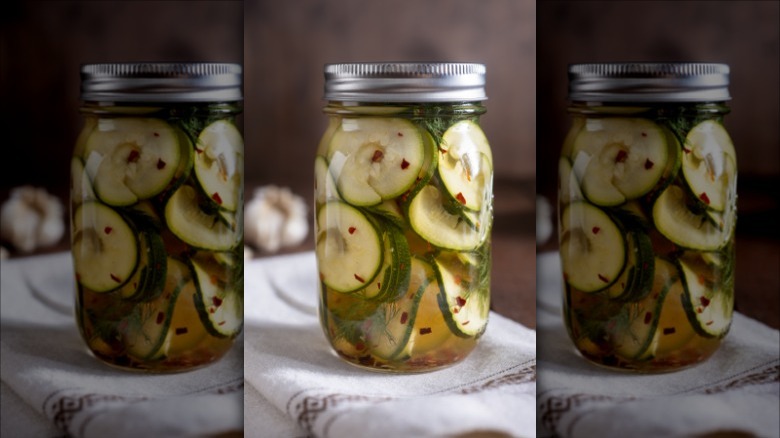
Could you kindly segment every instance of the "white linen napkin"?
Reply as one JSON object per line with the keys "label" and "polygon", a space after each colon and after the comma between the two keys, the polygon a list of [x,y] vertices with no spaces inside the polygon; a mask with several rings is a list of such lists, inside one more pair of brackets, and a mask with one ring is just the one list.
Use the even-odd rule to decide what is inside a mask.
{"label": "white linen napkin", "polygon": [[592,365],[577,354],[568,338],[561,318],[562,284],[558,252],[548,252],[537,256],[537,327],[539,334],[538,432],[540,436],[584,437],[646,437],[717,436],[721,433],[743,436],[780,437],[780,332],[735,312],[730,332],[718,351],[707,361],[694,367],[676,372],[650,375],[611,371]]}
{"label": "white linen napkin", "polygon": [[243,341],[240,337],[229,353],[215,364],[191,372],[159,375],[121,371],[110,367],[91,357],[78,333],[73,315],[74,291],[71,256],[68,252],[2,261],[0,268],[0,310],[2,335],[0,345],[2,392],[2,436],[14,437],[67,435],[76,437],[201,436],[240,431],[243,426]]}
{"label": "white linen napkin", "polygon": [[255,260],[245,267],[245,379],[248,383],[245,409],[247,437],[284,436],[350,437],[429,436],[464,436],[477,433],[515,437],[535,436],[535,332],[492,312],[487,330],[474,352],[460,364],[431,373],[396,375],[372,372],[355,367],[338,358],[325,339],[318,318],[315,254],[307,252]]}

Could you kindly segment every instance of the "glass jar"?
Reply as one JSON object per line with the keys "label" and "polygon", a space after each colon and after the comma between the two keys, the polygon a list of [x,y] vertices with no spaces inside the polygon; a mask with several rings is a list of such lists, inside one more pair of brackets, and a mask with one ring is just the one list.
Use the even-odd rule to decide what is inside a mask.
{"label": "glass jar", "polygon": [[315,213],[316,255],[320,280],[320,312],[322,328],[336,353],[350,363],[370,369],[403,372],[426,371],[454,364],[467,356],[485,330],[489,311],[493,160],[490,146],[478,122],[483,112],[485,66],[477,64],[427,63],[365,63],[325,65],[325,98],[329,101],[324,110],[330,121],[319,145],[315,161]]}
{"label": "glass jar", "polygon": [[729,330],[734,302],[734,256],[737,164],[735,149],[722,121],[728,110],[728,66],[720,64],[630,64],[578,64],[569,68],[572,126],[564,142],[559,163],[559,237],[564,283],[564,320],[570,337],[583,357],[603,366],[647,372],[670,371],[702,362],[714,353]]}
{"label": "glass jar", "polygon": [[214,362],[227,352],[243,328],[243,139],[234,119],[241,111],[241,66],[233,64],[142,63],[138,64],[95,64],[82,66],[82,112],[85,122],[71,159],[71,239],[77,289],[76,318],[82,336],[92,354],[108,364],[122,368],[161,372],[187,370]]}

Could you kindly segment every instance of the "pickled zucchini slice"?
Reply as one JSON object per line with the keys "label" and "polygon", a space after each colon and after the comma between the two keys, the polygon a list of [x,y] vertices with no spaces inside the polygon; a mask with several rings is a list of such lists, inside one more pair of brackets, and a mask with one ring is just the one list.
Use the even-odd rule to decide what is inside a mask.
{"label": "pickled zucchini slice", "polygon": [[220,275],[226,271],[213,260],[202,258],[196,258],[190,261],[194,275],[197,292],[195,304],[204,326],[208,332],[215,336],[222,337],[231,337],[237,335],[243,327],[243,290],[236,288],[236,284]]}
{"label": "pickled zucchini slice", "polygon": [[374,224],[358,209],[340,201],[332,201],[325,204],[320,210],[317,216],[316,252],[321,280],[329,287],[340,292],[351,292],[364,288],[373,281],[382,266],[384,249],[380,235]]}
{"label": "pickled zucchini slice", "polygon": [[666,134],[661,127],[649,120],[636,118],[606,118],[588,120],[574,142],[572,152],[572,166],[586,198],[595,204],[602,206],[615,206],[639,197],[651,191],[664,173],[669,157],[669,151]]}
{"label": "pickled zucchini slice", "polygon": [[167,255],[162,237],[156,232],[143,231],[138,234],[139,252],[139,259],[138,266],[131,278],[119,290],[120,295],[125,299],[137,301],[153,299],[161,294],[165,285],[167,273]]}
{"label": "pickled zucchini slice", "polygon": [[487,140],[479,125],[471,121],[460,121],[448,128],[443,135],[438,154],[438,173],[443,184],[451,196],[470,210],[478,211],[482,209],[482,205],[491,201],[485,198],[491,195],[493,168],[492,154]]}
{"label": "pickled zucchini slice", "polygon": [[692,193],[708,208],[718,211],[724,211],[727,205],[733,198],[732,193],[735,189],[736,181],[736,156],[733,144],[724,127],[718,122],[711,120],[707,120],[696,125],[689,131],[684,144],[682,163],[683,174]]}
{"label": "pickled zucchini slice", "polygon": [[372,352],[380,358],[391,359],[419,357],[439,346],[451,336],[450,330],[439,308],[437,300],[439,289],[433,267],[427,262],[416,257],[411,259],[411,279],[408,292],[404,297],[395,302],[385,304],[382,315],[383,324],[377,324],[371,332]]}
{"label": "pickled zucchini slice", "polygon": [[243,156],[244,144],[241,134],[233,123],[226,120],[218,120],[205,127],[201,132],[195,145],[194,168],[196,176],[204,193],[221,208],[230,211],[235,211],[241,201],[239,197],[243,176]]}
{"label": "pickled zucchini slice", "polygon": [[720,282],[708,277],[703,273],[709,273],[712,269],[697,269],[697,263],[681,260],[679,264],[681,269],[685,294],[683,302],[688,318],[696,332],[706,337],[722,337],[728,332],[731,323],[733,310],[733,294],[728,290],[719,286]]}
{"label": "pickled zucchini slice", "polygon": [[344,119],[331,140],[327,158],[336,181],[339,193],[348,203],[358,206],[370,206],[379,204],[384,200],[397,197],[409,189],[415,182],[423,164],[425,153],[423,140],[420,131],[408,120],[397,118],[364,118],[360,119]]}
{"label": "pickled zucchini slice", "polygon": [[634,301],[642,299],[649,293],[653,285],[655,261],[650,235],[638,230],[626,232],[626,264],[618,279],[606,291],[610,298],[623,301]]}
{"label": "pickled zucchini slice", "polygon": [[[653,280],[652,291],[641,300],[631,305],[626,305],[621,308],[620,312],[606,323],[607,332],[611,337],[617,353],[626,358],[635,359],[644,359],[652,356],[651,350],[658,330],[663,330],[663,327],[659,327],[659,321],[666,302],[667,295],[675,283],[679,284],[679,278],[676,267],[670,262],[660,258],[656,258],[654,263],[657,267]],[[681,305],[670,301],[669,306]]]}
{"label": "pickled zucchini slice", "polygon": [[623,234],[617,224],[603,210],[584,201],[577,201],[564,208],[561,218],[561,232],[560,237],[563,274],[565,281],[572,286],[584,292],[594,292],[602,290],[615,282],[621,273],[626,263],[626,244]]}
{"label": "pickled zucchini slice", "polygon": [[732,214],[722,216],[719,221],[713,221],[706,215],[696,213],[691,210],[687,201],[685,191],[676,185],[671,185],[663,191],[654,204],[652,211],[654,221],[657,229],[672,242],[685,248],[709,251],[718,249],[725,245],[731,236],[734,223]]}
{"label": "pickled zucchini slice", "polygon": [[382,301],[390,301],[394,300],[406,292],[409,286],[409,280],[411,265],[411,257],[408,244],[400,230],[393,226],[384,226],[380,224],[374,224],[377,230],[382,230],[384,252],[382,266],[375,279],[359,292],[365,299],[374,299]]}
{"label": "pickled zucchini slice", "polygon": [[188,267],[183,262],[169,257],[167,261],[166,276],[163,292],[157,297],[149,301],[140,303],[134,307],[132,312],[120,322],[119,329],[129,355],[141,360],[163,356],[160,351],[165,341],[179,293],[191,278],[191,273]]}
{"label": "pickled zucchini slice", "polygon": [[113,209],[98,202],[90,201],[78,206],[74,214],[72,241],[72,250],[77,281],[83,286],[95,292],[106,292],[114,290],[125,284],[132,275],[138,264],[138,244],[134,231],[125,219]]}
{"label": "pickled zucchini slice", "polygon": [[490,300],[488,284],[477,284],[481,280],[472,276],[476,271],[467,267],[461,262],[456,253],[444,252],[434,259],[434,266],[440,291],[437,299],[442,314],[452,333],[460,337],[478,337],[484,332],[488,320]]}
{"label": "pickled zucchini slice", "polygon": [[115,206],[125,206],[156,195],[164,190],[174,178],[180,158],[179,137],[175,129],[162,120],[150,118],[116,118],[114,119],[101,119],[87,141],[84,153],[85,168],[92,181],[95,192],[100,199],[107,204]]}
{"label": "pickled zucchini slice", "polygon": [[449,213],[445,207],[447,199],[435,186],[427,185],[414,198],[409,207],[409,221],[414,231],[431,244],[443,248],[464,251],[474,250],[483,242],[487,235],[488,226],[482,226],[479,230],[474,228],[461,215]]}
{"label": "pickled zucchini slice", "polygon": [[229,225],[219,215],[204,211],[199,202],[198,192],[192,186],[182,185],[170,198],[165,207],[165,218],[168,226],[173,233],[184,242],[194,247],[199,248],[220,251],[229,250],[239,243],[240,234]]}

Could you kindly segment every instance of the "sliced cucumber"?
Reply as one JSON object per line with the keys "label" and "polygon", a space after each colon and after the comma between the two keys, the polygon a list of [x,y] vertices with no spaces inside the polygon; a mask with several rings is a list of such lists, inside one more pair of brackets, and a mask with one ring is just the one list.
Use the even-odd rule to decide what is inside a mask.
{"label": "sliced cucumber", "polygon": [[75,211],[73,221],[72,248],[77,281],[83,286],[95,292],[105,292],[114,290],[125,284],[132,275],[138,264],[138,244],[134,231],[122,216],[111,208],[97,202],[90,201],[82,204]]}
{"label": "sliced cucumber", "polygon": [[560,240],[563,275],[566,282],[572,286],[584,292],[600,291],[614,283],[618,278],[626,263],[626,245],[623,234],[617,224],[603,210],[580,200],[565,207],[561,216],[561,229]]}
{"label": "sliced cucumber", "polygon": [[437,300],[444,319],[452,332],[459,337],[479,337],[485,329],[490,309],[489,283],[478,284],[480,279],[473,276],[479,272],[463,264],[454,252],[443,252],[434,258],[434,266],[440,291]]}
{"label": "sliced cucumber", "polygon": [[344,200],[355,206],[367,206],[376,205],[387,199],[394,198],[404,193],[414,184],[423,164],[425,153],[423,139],[418,129],[408,120],[397,118],[363,118],[359,119],[344,119],[340,127],[331,140],[327,157],[339,191]]}
{"label": "sliced cucumber", "polygon": [[320,210],[317,217],[317,229],[316,250],[321,280],[329,287],[341,292],[350,292],[364,288],[374,280],[382,265],[384,252],[380,235],[372,222],[356,208],[339,201],[332,201],[325,204]]}
{"label": "sliced cucumber", "polygon": [[315,159],[315,197],[316,205],[319,206],[331,200],[340,200],[335,181],[331,173],[326,159],[322,156],[318,155]]}
{"label": "sliced cucumber", "polygon": [[240,188],[243,180],[243,164],[244,144],[241,134],[233,123],[226,120],[218,120],[208,125],[201,131],[195,147],[194,166],[195,173],[202,189],[219,207],[229,211],[235,211],[241,201],[239,197],[241,192]]}
{"label": "sliced cucumber", "polygon": [[734,303],[733,294],[731,290],[719,287],[719,282],[707,277],[704,273],[709,273],[712,269],[700,269],[696,263],[680,260],[679,264],[681,269],[685,294],[683,302],[688,318],[696,332],[707,337],[722,337],[728,332],[731,323]]}
{"label": "sliced cucumber", "polygon": [[165,246],[161,236],[157,233],[144,231],[138,234],[139,252],[139,261],[138,266],[130,280],[119,289],[122,298],[136,301],[152,299],[160,295],[164,289],[167,275],[167,256]]}
{"label": "sliced cucumber", "polygon": [[168,257],[166,270],[167,274],[163,292],[157,297],[149,301],[140,303],[134,307],[132,313],[125,318],[120,324],[120,332],[129,355],[142,360],[160,357],[160,351],[164,344],[171,321],[171,316],[174,311],[178,296],[181,290],[191,277],[189,268],[182,262]]}
{"label": "sliced cucumber", "polygon": [[240,242],[240,233],[225,224],[218,214],[210,214],[205,212],[200,205],[197,191],[189,185],[182,185],[170,198],[165,207],[165,216],[168,227],[181,240],[194,247],[219,251],[225,251],[231,249]]}
{"label": "sliced cucumber", "polygon": [[653,280],[652,291],[641,300],[631,305],[623,306],[618,314],[606,323],[607,332],[611,337],[617,353],[626,358],[634,359],[649,358],[648,351],[652,345],[659,326],[659,320],[667,294],[675,282],[679,280],[676,267],[669,262],[657,257],[654,264],[658,267]]}
{"label": "sliced cucumber", "polygon": [[174,178],[180,158],[179,136],[173,128],[162,120],[149,118],[118,118],[114,119],[101,119],[87,141],[84,152],[85,168],[91,179],[97,196],[105,203],[116,206],[125,206],[156,195],[164,190]]}
{"label": "sliced cucumber", "polygon": [[636,118],[606,118],[604,119],[589,119],[574,141],[572,153],[573,168],[586,198],[595,204],[602,206],[615,206],[639,197],[651,191],[663,175],[670,157],[666,134],[659,126],[649,120]]}
{"label": "sliced cucumber", "polygon": [[452,197],[471,210],[480,211],[483,204],[490,202],[493,172],[493,164],[491,151],[487,139],[477,123],[468,120],[455,123],[443,134],[438,155],[438,173],[444,186]]}
{"label": "sliced cucumber", "polygon": [[716,225],[705,215],[697,214],[689,209],[684,190],[675,185],[671,185],[659,196],[653,206],[653,218],[657,229],[668,239],[681,247],[708,251],[719,249],[727,243],[732,233],[734,222],[732,214],[722,217],[725,223]]}
{"label": "sliced cucumber", "polygon": [[414,198],[409,207],[409,220],[412,227],[423,239],[436,246],[455,250],[468,251],[477,248],[486,239],[488,227],[482,227],[479,231],[469,225],[468,221],[459,215],[448,212],[445,208],[446,198],[435,186],[427,185]]}
{"label": "sliced cucumber", "polygon": [[195,283],[197,290],[195,305],[199,313],[204,326],[208,332],[215,336],[222,337],[229,337],[236,336],[241,330],[243,326],[243,291],[234,287],[223,275],[224,271],[215,261],[196,258],[190,261],[195,275]]}
{"label": "sliced cucumber", "polygon": [[691,129],[686,137],[682,162],[683,174],[693,194],[709,208],[718,211],[724,211],[731,197],[728,195],[735,190],[736,180],[736,155],[733,144],[724,127],[719,122],[708,120],[698,124]]}

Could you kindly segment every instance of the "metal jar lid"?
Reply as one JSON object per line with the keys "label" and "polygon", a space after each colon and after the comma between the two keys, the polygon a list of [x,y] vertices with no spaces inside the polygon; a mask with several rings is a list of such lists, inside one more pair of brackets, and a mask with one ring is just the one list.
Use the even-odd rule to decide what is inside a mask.
{"label": "metal jar lid", "polygon": [[107,63],[83,65],[81,69],[81,97],[83,101],[110,102],[221,102],[242,100],[242,68],[239,64],[219,63]]}
{"label": "metal jar lid", "polygon": [[569,100],[574,101],[607,102],[717,102],[731,100],[728,89],[729,81],[729,66],[725,64],[703,63],[590,63],[569,65]]}
{"label": "metal jar lid", "polygon": [[385,63],[356,63],[326,64],[324,70],[325,81],[324,96],[325,100],[356,102],[451,102],[482,101],[487,99],[485,92],[485,65],[475,63],[428,63],[406,62],[389,62]]}

